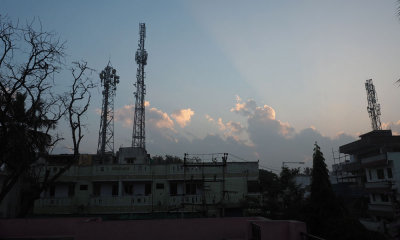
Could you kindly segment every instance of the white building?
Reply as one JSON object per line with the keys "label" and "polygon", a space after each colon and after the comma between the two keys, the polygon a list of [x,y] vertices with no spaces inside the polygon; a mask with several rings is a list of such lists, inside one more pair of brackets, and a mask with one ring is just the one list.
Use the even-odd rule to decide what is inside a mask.
{"label": "white building", "polygon": [[[34,214],[143,214],[156,213],[179,214],[198,214],[202,216],[222,216],[227,215],[231,212],[237,212],[249,196],[261,197],[258,192],[249,192],[248,185],[258,181],[258,162],[230,162],[226,159],[214,162],[193,162],[186,160],[181,162],[167,163],[152,163],[145,151],[140,151],[133,148],[121,148],[115,161],[99,164],[95,162],[96,155],[81,156],[80,164],[73,166],[61,176],[55,185],[42,194],[42,198],[36,201],[34,210]],[[51,166],[53,173],[57,172],[58,165]],[[60,159],[64,156],[56,156]]]}

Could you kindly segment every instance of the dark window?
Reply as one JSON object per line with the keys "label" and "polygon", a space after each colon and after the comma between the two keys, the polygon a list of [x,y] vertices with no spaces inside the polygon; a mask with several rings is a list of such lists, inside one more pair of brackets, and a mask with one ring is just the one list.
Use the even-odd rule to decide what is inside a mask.
{"label": "dark window", "polygon": [[196,184],[194,183],[187,183],[186,186],[186,194],[188,194],[192,195],[196,194]]}
{"label": "dark window", "polygon": [[51,185],[49,191],[49,193],[50,197],[54,197],[55,195],[55,185]]}
{"label": "dark window", "polygon": [[88,185],[80,185],[80,190],[88,190]]}
{"label": "dark window", "polygon": [[164,189],[164,184],[162,183],[157,183],[156,185],[156,189]]}
{"label": "dark window", "polygon": [[124,186],[124,193],[127,195],[133,195],[133,184],[131,183],[125,183]]}
{"label": "dark window", "polygon": [[384,175],[384,170],[382,169],[377,169],[377,175],[378,179],[384,179],[385,178]]}
{"label": "dark window", "polygon": [[248,192],[251,193],[256,193],[260,192],[260,186],[258,181],[248,181],[247,184]]}
{"label": "dark window", "polygon": [[136,158],[134,157],[130,158],[125,158],[126,163],[133,164],[135,162]]}
{"label": "dark window", "polygon": [[118,190],[118,183],[114,183],[112,186],[112,196],[117,196],[119,191]]}
{"label": "dark window", "polygon": [[101,184],[99,183],[93,183],[93,195],[96,196],[100,196],[100,194]]}
{"label": "dark window", "polygon": [[372,175],[371,170],[368,170],[369,176],[370,181],[372,179]]}
{"label": "dark window", "polygon": [[145,194],[146,196],[151,194],[151,185],[153,184],[149,183],[146,183],[145,186]]}
{"label": "dark window", "polygon": [[384,202],[388,202],[389,200],[388,195],[384,194],[379,195],[381,196],[381,201]]}
{"label": "dark window", "polygon": [[174,195],[173,196],[177,195],[177,185],[179,185],[175,182],[171,182],[170,185],[170,195]]}
{"label": "dark window", "polygon": [[69,197],[73,197],[75,194],[75,185],[76,184],[72,183],[70,185],[69,183],[68,190],[68,195]]}
{"label": "dark window", "polygon": [[392,171],[392,169],[391,168],[387,168],[388,179],[389,178],[393,178]]}
{"label": "dark window", "polygon": [[372,197],[373,201],[377,201],[376,200],[375,194],[372,194]]}

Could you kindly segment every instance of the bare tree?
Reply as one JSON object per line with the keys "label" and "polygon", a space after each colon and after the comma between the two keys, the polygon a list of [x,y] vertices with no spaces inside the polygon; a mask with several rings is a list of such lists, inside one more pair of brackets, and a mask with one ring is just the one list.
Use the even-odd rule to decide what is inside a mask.
{"label": "bare tree", "polygon": [[70,70],[72,74],[72,84],[68,92],[64,93],[60,99],[65,113],[65,117],[70,126],[73,146],[73,155],[65,161],[63,166],[59,168],[56,173],[50,174],[50,170],[47,166],[48,162],[44,159],[47,163],[40,166],[31,167],[29,176],[30,180],[24,191],[20,210],[18,214],[19,217],[24,217],[32,210],[35,200],[39,199],[42,192],[47,190],[53,183],[73,165],[78,163],[80,154],[79,151],[81,141],[84,136],[83,128],[85,128],[84,118],[90,104],[91,98],[91,90],[96,87],[89,76],[94,70],[88,67],[86,61],[73,62]]}
{"label": "bare tree", "polygon": [[[52,32],[43,31],[40,23],[37,19],[24,25],[14,24],[8,19],[0,15],[0,204],[18,181],[23,181],[19,216],[24,216],[32,209],[34,201],[39,198],[41,193],[47,189],[79,159],[79,149],[81,141],[84,136],[84,116],[88,109],[91,98],[90,92],[95,86],[89,77],[93,70],[83,61],[72,63],[70,70],[72,74],[72,84],[69,92],[58,94],[54,92],[55,76],[64,65],[65,48],[64,43],[59,40],[58,35]],[[62,139],[57,133],[57,124],[64,116],[67,120],[71,130],[73,146],[73,154],[56,173],[51,173],[47,167],[48,161],[47,155],[49,149]]]}
{"label": "bare tree", "polygon": [[28,172],[31,164],[36,161],[38,153],[44,152],[59,140],[58,135],[50,136],[49,131],[55,128],[58,121],[63,114],[60,108],[62,106],[59,98],[53,95],[51,91],[54,76],[61,68],[64,56],[64,43],[60,41],[55,33],[43,31],[39,21],[35,20],[22,26],[13,23],[8,19],[0,15],[0,166],[4,177],[0,188],[0,202],[2,201],[21,176]]}

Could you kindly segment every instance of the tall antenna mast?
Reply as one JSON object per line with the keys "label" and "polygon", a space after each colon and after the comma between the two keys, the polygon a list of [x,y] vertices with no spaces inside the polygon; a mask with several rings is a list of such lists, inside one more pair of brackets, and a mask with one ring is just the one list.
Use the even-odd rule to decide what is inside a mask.
{"label": "tall antenna mast", "polygon": [[114,100],[116,92],[116,86],[119,82],[119,76],[116,75],[116,69],[112,68],[110,62],[100,74],[101,83],[104,88],[102,92],[103,96],[101,116],[99,133],[98,146],[97,153],[103,158],[106,153],[114,153]]}
{"label": "tall antenna mast", "polygon": [[135,98],[135,111],[133,127],[132,142],[132,147],[135,147],[145,149],[145,113],[144,98],[146,91],[144,80],[145,76],[144,67],[147,63],[147,58],[148,54],[144,48],[145,38],[146,34],[145,23],[139,23],[139,32],[140,38],[138,44],[138,48],[136,52],[135,59],[138,65],[137,72],[137,80],[135,84],[137,89],[135,93],[134,92]]}
{"label": "tall antenna mast", "polygon": [[371,79],[367,80],[366,79],[365,88],[366,88],[368,104],[367,108],[371,122],[373,131],[374,130],[382,130],[380,118],[381,113],[380,110],[380,104],[376,101],[378,101],[376,91]]}

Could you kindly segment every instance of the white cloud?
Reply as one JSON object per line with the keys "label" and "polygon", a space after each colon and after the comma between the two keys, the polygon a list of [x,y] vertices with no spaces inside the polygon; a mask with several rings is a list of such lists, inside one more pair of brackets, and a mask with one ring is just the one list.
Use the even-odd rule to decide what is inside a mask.
{"label": "white cloud", "polygon": [[341,145],[354,141],[354,137],[340,132],[336,137],[332,138],[324,136],[314,127],[307,128],[297,131],[288,122],[283,122],[276,118],[276,110],[267,105],[258,106],[254,100],[248,100],[244,102],[238,97],[235,105],[231,111],[246,117],[245,123],[230,120],[224,122],[221,117],[215,118],[205,114],[207,120],[218,127],[219,134],[211,133],[202,138],[194,136],[190,139],[184,135],[177,131],[166,134],[152,129],[150,136],[153,141],[148,145],[152,154],[168,154],[181,155],[186,152],[204,153],[221,152],[228,152],[252,161],[259,159],[261,165],[279,169],[283,161],[305,161],[307,166],[311,166],[311,162],[314,144],[316,140],[326,154],[325,157],[329,168],[333,162],[331,154],[332,148],[336,149]]}
{"label": "white cloud", "polygon": [[171,115],[172,118],[175,119],[175,120],[181,128],[183,128],[191,121],[191,117],[194,115],[194,111],[192,109],[188,108],[187,109],[183,109],[176,111],[173,113]]}
{"label": "white cloud", "polygon": [[396,121],[398,122],[392,122],[382,123],[382,129],[390,130],[388,129],[390,129],[394,135],[400,135],[400,120]]}
{"label": "white cloud", "polygon": [[252,99],[250,99],[246,102],[242,102],[241,98],[238,96],[236,96],[236,103],[234,107],[229,111],[233,112],[238,113],[244,116],[248,116],[254,112],[256,108],[256,102]]}
{"label": "white cloud", "polygon": [[208,121],[209,122],[215,122],[215,121],[212,117],[207,114],[206,113],[205,117]]}
{"label": "white cloud", "polygon": [[164,112],[154,107],[149,109],[149,113],[147,115],[147,119],[150,126],[154,126],[161,129],[164,128],[172,130],[174,130],[174,123],[167,113]]}
{"label": "white cloud", "polygon": [[115,110],[114,115],[115,122],[116,121],[122,122],[122,125],[127,128],[132,128],[133,124],[133,119],[134,113],[133,115],[134,110],[134,106],[133,104],[131,105],[126,105],[121,108]]}

